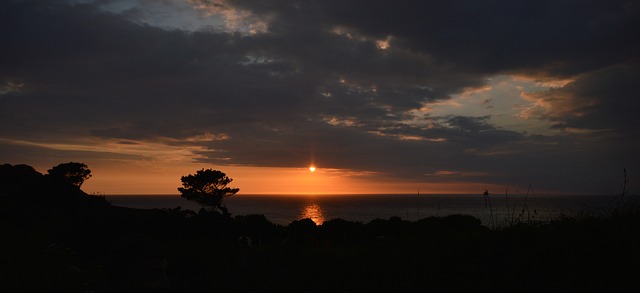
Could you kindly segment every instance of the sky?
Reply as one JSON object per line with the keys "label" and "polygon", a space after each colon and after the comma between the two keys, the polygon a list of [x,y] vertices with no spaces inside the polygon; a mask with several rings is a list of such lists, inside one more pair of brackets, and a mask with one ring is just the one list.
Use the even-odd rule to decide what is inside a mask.
{"label": "sky", "polygon": [[105,194],[177,194],[181,177],[207,167],[225,172],[242,194],[417,193],[525,193],[530,185],[539,193],[612,194],[620,192],[626,167],[631,193],[640,175],[640,94],[640,1],[594,0],[383,1],[379,0],[308,1],[214,0],[0,0],[0,163],[31,165],[43,173],[54,165],[70,161],[87,163],[94,176],[82,186],[86,192]]}

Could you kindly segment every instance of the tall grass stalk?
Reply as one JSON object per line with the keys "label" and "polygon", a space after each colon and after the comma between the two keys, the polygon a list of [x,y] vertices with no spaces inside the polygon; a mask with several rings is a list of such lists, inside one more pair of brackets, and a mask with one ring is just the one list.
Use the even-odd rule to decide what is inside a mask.
{"label": "tall grass stalk", "polygon": [[509,208],[508,191],[508,185],[505,189],[505,198],[506,206],[505,208],[506,212],[504,218],[505,225],[509,223],[509,218],[508,220],[509,214]]}
{"label": "tall grass stalk", "polygon": [[506,226],[512,226],[521,223],[530,223],[534,222],[537,215],[537,209],[533,209],[532,213],[529,207],[529,196],[535,198],[535,191],[531,183],[528,186],[527,192],[524,197],[524,202],[520,211],[516,218],[516,210],[517,206],[516,202],[509,203],[509,197],[508,193],[509,189],[508,185],[505,189],[505,199],[506,205],[505,210],[506,212],[502,221]]}
{"label": "tall grass stalk", "polygon": [[490,227],[492,228],[496,228],[496,221],[494,216],[492,207],[490,197],[488,190],[485,190],[483,197],[484,197],[485,203],[485,209],[488,205],[488,207],[490,211]]}

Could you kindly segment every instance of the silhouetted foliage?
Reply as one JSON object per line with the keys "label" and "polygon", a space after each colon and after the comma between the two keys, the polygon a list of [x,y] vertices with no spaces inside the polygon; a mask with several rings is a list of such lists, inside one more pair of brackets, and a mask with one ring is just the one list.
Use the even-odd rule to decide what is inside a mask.
{"label": "silhouetted foliage", "polygon": [[287,227],[289,233],[288,238],[289,243],[296,245],[307,245],[315,243],[316,237],[316,232],[318,228],[316,224],[313,220],[309,218],[305,218],[300,220],[292,221]]}
{"label": "silhouetted foliage", "polygon": [[268,242],[274,237],[276,225],[272,223],[263,215],[242,215],[234,217],[235,222],[238,224],[237,228],[241,234],[240,241],[244,241],[244,244],[248,246],[257,245]]}
{"label": "silhouetted foliage", "polygon": [[12,165],[8,164],[0,165],[0,204],[8,208],[18,206],[29,206],[35,217],[39,217],[54,213],[62,217],[74,216],[79,217],[86,213],[87,207],[103,208],[110,205],[104,197],[90,196],[80,189],[80,183],[91,175],[85,164],[77,163],[59,164],[50,170],[50,174],[44,175],[27,165]]}
{"label": "silhouetted foliage", "polygon": [[177,188],[182,197],[188,200],[194,201],[204,206],[209,207],[213,210],[219,209],[221,211],[225,214],[229,214],[226,208],[221,205],[224,198],[236,194],[240,189],[228,187],[226,186],[234,180],[221,171],[210,169],[202,169],[193,174],[181,177],[181,180],[183,187]]}
{"label": "silhouetted foliage", "polygon": [[353,222],[337,218],[325,222],[320,226],[320,230],[322,234],[326,240],[335,242],[340,243],[345,243],[349,241],[356,241],[353,239],[356,239],[362,231],[363,224],[359,222]]}
{"label": "silhouetted foliage", "polygon": [[0,166],[0,194],[13,195],[31,193],[35,193],[41,186],[43,182],[43,175],[35,170],[33,167],[26,165],[15,165],[5,164]]}
{"label": "silhouetted foliage", "polygon": [[144,234],[125,234],[116,239],[109,251],[106,262],[106,285],[105,289],[109,292],[166,292],[169,286],[169,282],[166,275],[167,257],[167,248],[163,243],[151,236]]}
{"label": "silhouetted foliage", "polygon": [[47,171],[49,176],[55,180],[68,183],[79,188],[85,181],[91,177],[91,170],[89,170],[87,165],[83,163],[73,162],[60,164]]}

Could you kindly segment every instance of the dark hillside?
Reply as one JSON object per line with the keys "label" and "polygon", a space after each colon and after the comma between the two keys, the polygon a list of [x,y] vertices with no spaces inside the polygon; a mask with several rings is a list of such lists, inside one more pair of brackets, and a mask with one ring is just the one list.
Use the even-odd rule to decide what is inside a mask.
{"label": "dark hillside", "polygon": [[[640,214],[635,206],[627,206],[600,217],[565,218],[547,223],[518,224],[499,230],[489,229],[473,217],[461,215],[426,218],[412,223],[399,218],[381,219],[363,223],[332,219],[317,227],[310,219],[295,221],[286,226],[273,225],[262,215],[225,216],[218,212],[203,210],[198,213],[182,209],[142,210],[109,206],[103,198],[87,195],[80,190],[49,182],[31,168],[3,165],[0,224],[3,240],[0,245],[2,269],[1,292],[83,292],[88,289],[113,288],[125,280],[159,280],[167,292],[211,292],[218,291],[249,292],[357,292],[490,291],[522,291],[558,290],[619,291],[637,287],[635,279],[627,276],[638,272],[637,265],[640,261]],[[166,268],[147,269],[135,279],[127,279],[122,270],[149,259],[167,260]]]}

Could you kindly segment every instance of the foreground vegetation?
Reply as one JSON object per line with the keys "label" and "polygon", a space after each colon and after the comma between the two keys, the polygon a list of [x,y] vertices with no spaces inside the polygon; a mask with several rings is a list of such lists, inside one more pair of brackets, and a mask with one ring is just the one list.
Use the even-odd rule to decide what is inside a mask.
{"label": "foreground vegetation", "polygon": [[152,282],[160,280],[166,292],[262,291],[287,292],[332,292],[463,291],[537,291],[547,289],[614,291],[638,287],[629,273],[637,273],[640,259],[640,211],[632,205],[622,205],[604,216],[588,216],[562,218],[546,223],[518,223],[499,229],[489,229],[471,216],[457,215],[438,218],[432,216],[412,223],[399,218],[379,219],[364,223],[334,219],[317,226],[309,219],[295,221],[286,226],[272,224],[262,215],[228,215],[212,210],[191,211],[178,209],[152,210],[131,209],[111,206],[103,198],[87,195],[78,188],[45,180],[29,170],[38,184],[24,184],[17,177],[8,179],[6,172],[1,174],[0,215],[3,240],[0,244],[2,266],[0,292],[81,292],[115,288],[128,277],[122,272],[146,259],[166,259],[168,267],[154,267],[135,275],[136,280]]}

